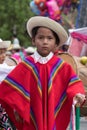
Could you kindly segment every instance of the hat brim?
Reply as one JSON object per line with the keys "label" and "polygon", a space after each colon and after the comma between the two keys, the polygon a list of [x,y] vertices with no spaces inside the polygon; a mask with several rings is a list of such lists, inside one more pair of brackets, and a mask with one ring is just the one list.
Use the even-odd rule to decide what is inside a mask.
{"label": "hat brim", "polygon": [[13,48],[14,50],[19,49],[21,49],[21,46],[18,44],[13,44]]}
{"label": "hat brim", "polygon": [[0,43],[0,49],[6,48],[6,49],[10,47],[11,41],[3,41],[1,42]]}
{"label": "hat brim", "polygon": [[29,47],[24,50],[28,53],[34,53],[35,52],[35,48],[31,47]]}
{"label": "hat brim", "polygon": [[41,16],[35,16],[31,18],[30,18],[27,23],[27,31],[30,37],[32,38],[32,29],[39,26],[40,27],[46,27],[52,30],[56,33],[60,40],[59,45],[59,46],[65,43],[68,39],[68,35],[64,28],[57,22],[47,17]]}

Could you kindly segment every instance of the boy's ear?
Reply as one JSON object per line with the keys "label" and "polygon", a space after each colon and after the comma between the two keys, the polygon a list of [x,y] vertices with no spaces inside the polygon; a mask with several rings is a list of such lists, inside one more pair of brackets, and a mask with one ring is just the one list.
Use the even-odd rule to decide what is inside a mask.
{"label": "boy's ear", "polygon": [[59,47],[57,43],[55,44],[55,48],[58,48]]}
{"label": "boy's ear", "polygon": [[58,44],[55,44],[55,47],[58,47]]}
{"label": "boy's ear", "polygon": [[36,39],[32,38],[32,45],[35,46],[35,40]]}

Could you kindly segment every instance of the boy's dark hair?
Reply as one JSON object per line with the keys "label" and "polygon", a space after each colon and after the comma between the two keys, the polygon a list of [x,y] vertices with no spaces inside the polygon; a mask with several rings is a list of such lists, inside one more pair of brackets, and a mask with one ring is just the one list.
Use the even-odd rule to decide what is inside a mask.
{"label": "boy's dark hair", "polygon": [[62,44],[62,49],[63,51],[67,51],[69,47],[69,46],[64,44],[63,46]]}
{"label": "boy's dark hair", "polygon": [[[32,29],[32,37],[34,38],[36,36],[37,32],[40,27],[36,27]],[[60,40],[56,33],[50,29],[51,30],[53,34],[56,39],[56,44],[59,45]]]}

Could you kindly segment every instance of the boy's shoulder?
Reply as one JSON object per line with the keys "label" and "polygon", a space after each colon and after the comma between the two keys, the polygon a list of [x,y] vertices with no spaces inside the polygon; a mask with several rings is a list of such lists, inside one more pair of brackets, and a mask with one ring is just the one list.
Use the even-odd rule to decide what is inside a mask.
{"label": "boy's shoulder", "polygon": [[60,54],[59,52],[57,56],[61,58],[63,60],[64,60],[65,63],[69,66],[70,65],[73,70],[78,74],[78,70],[76,61],[74,57],[74,55],[73,57],[70,53],[66,52],[61,52]]}

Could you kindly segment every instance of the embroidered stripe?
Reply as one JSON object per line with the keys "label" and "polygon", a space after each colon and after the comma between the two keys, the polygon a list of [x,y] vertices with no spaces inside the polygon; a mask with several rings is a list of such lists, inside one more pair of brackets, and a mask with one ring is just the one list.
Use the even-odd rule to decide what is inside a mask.
{"label": "embroidered stripe", "polygon": [[50,93],[52,86],[52,82],[55,77],[55,76],[61,68],[62,67],[64,62],[60,59],[61,60],[58,60],[54,66],[52,68],[51,73],[49,78],[48,87],[48,95]]}
{"label": "embroidered stripe", "polygon": [[55,122],[52,130],[56,130],[56,125]]}
{"label": "embroidered stripe", "polygon": [[55,119],[58,114],[61,108],[67,97],[66,94],[66,92],[64,92],[59,101],[55,109],[55,114],[54,112],[55,115]]}
{"label": "embroidered stripe", "polygon": [[81,81],[76,75],[74,76],[70,79],[69,85],[71,85],[77,82]]}
{"label": "embroidered stripe", "polygon": [[26,90],[24,89],[22,85],[18,83],[14,80],[8,76],[7,76],[5,80],[3,81],[9,84],[10,86],[14,88],[18,91],[28,100],[30,100],[30,93]]}
{"label": "embroidered stripe", "polygon": [[42,96],[42,89],[41,85],[40,78],[37,67],[30,61],[30,60],[26,59],[22,62],[29,68],[30,68],[35,77],[37,82],[39,83],[37,83],[38,85],[38,90],[40,94],[41,98]]}
{"label": "embroidered stripe", "polygon": [[[49,79],[48,89],[49,87],[48,91],[48,95],[50,93],[52,86],[52,82],[54,79],[56,75],[57,73],[58,75],[58,72],[62,67],[64,63],[64,61],[60,59],[58,59],[56,63],[52,68],[51,73]],[[65,101],[67,97],[66,98],[66,93],[64,92],[59,101],[57,106],[56,106],[54,114],[55,118],[56,118],[57,115],[62,106]]]}
{"label": "embroidered stripe", "polygon": [[30,111],[30,116],[36,129],[37,130],[38,130],[37,124],[36,121],[33,110],[31,108]]}

